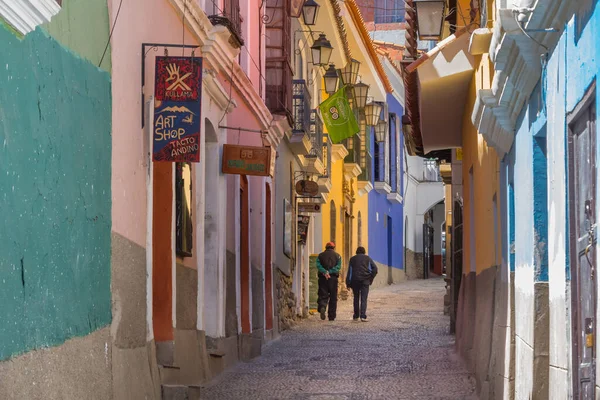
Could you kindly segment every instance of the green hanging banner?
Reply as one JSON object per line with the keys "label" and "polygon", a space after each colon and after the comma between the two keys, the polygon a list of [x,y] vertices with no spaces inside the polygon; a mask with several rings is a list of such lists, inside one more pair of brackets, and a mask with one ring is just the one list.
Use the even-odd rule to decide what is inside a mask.
{"label": "green hanging banner", "polygon": [[345,94],[345,89],[343,86],[334,94],[320,104],[319,109],[323,122],[326,128],[332,143],[336,144],[347,138],[351,137],[360,131],[360,129]]}

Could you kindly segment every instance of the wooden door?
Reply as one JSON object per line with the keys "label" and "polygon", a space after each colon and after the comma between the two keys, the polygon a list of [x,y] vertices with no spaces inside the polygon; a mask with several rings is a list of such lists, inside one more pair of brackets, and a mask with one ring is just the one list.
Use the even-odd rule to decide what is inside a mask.
{"label": "wooden door", "polygon": [[240,277],[241,315],[242,333],[251,333],[250,318],[250,272],[249,249],[249,205],[248,182],[246,176],[240,176]]}
{"label": "wooden door", "polygon": [[458,307],[459,294],[463,273],[463,206],[461,200],[456,200],[454,203],[453,212],[452,241],[452,253],[451,270],[452,288],[451,288],[453,303],[453,315],[451,319],[451,333],[454,333],[456,328],[456,318]]}
{"label": "wooden door", "polygon": [[273,301],[272,278],[272,221],[271,188],[269,183],[266,183],[266,191],[265,206],[266,214],[265,223],[266,227],[265,260],[265,294],[266,298],[265,303],[265,313],[266,329],[270,331],[273,327]]}
{"label": "wooden door", "polygon": [[569,122],[569,168],[570,254],[572,296],[572,331],[573,365],[573,393],[575,399],[595,399],[595,337],[597,298],[595,266],[596,267],[595,207],[596,167],[595,163],[596,139],[596,113],[594,101],[595,91],[591,92],[574,113]]}

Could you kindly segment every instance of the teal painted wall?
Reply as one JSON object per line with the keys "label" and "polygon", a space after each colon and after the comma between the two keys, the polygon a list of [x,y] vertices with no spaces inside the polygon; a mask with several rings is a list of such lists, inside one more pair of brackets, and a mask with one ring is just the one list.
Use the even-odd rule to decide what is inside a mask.
{"label": "teal painted wall", "polygon": [[40,28],[20,39],[0,23],[0,230],[0,361],[32,349],[60,344],[71,337],[85,335],[111,323],[110,267],[111,194],[111,76],[65,48]]}

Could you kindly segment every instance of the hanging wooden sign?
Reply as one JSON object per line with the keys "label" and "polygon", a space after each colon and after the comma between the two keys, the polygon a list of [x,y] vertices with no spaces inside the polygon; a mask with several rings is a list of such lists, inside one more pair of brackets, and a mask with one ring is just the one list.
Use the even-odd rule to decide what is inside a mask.
{"label": "hanging wooden sign", "polygon": [[234,145],[224,144],[223,150],[222,172],[226,174],[251,175],[258,176],[273,176],[274,170],[274,164],[272,161],[272,156],[273,150],[269,147],[258,147]]}
{"label": "hanging wooden sign", "polygon": [[300,180],[295,184],[296,193],[301,196],[311,196],[313,197],[319,195],[319,188],[318,183],[313,181],[307,180]]}
{"label": "hanging wooden sign", "polygon": [[197,57],[156,57],[154,118],[153,135],[153,161],[180,162],[199,162],[200,150],[200,142],[202,59]]}
{"label": "hanging wooden sign", "polygon": [[298,205],[298,212],[301,213],[319,213],[321,210],[321,205],[317,203],[305,202],[299,202]]}

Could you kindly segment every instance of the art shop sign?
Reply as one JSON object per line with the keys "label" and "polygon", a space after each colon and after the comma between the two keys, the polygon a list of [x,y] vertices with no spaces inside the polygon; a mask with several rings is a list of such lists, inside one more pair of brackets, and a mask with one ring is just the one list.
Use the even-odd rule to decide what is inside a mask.
{"label": "art shop sign", "polygon": [[269,176],[273,177],[275,162],[275,151],[270,147],[261,147],[249,146],[231,145],[225,144],[223,147],[222,172],[226,174],[252,175],[257,176]]}
{"label": "art shop sign", "polygon": [[200,141],[202,62],[202,58],[194,57],[157,57],[155,68],[155,88],[153,138],[153,161],[180,162],[200,162]]}

